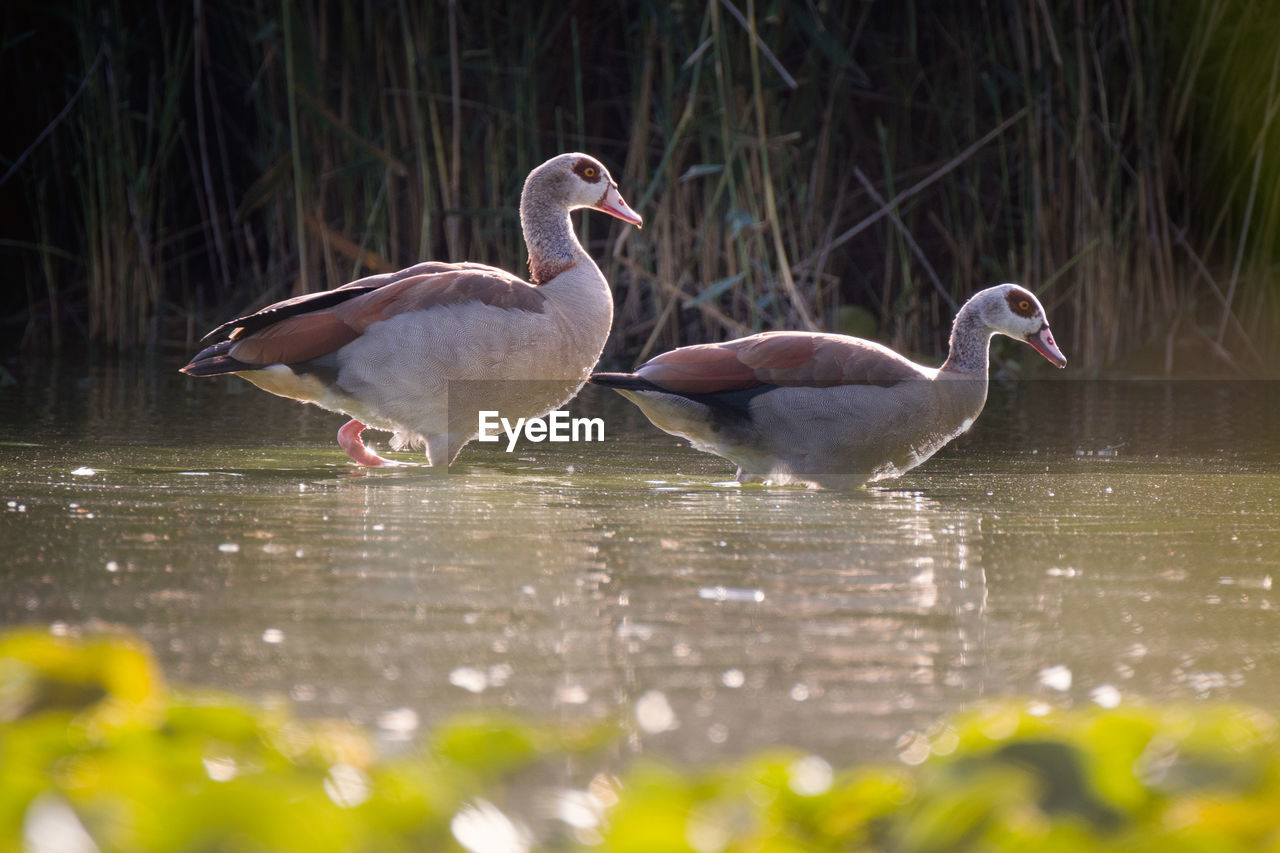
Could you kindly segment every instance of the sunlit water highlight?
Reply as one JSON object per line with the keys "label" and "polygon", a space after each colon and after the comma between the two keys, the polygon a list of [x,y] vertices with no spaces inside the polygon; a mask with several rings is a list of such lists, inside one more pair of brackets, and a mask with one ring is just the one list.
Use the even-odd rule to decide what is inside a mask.
{"label": "sunlit water highlight", "polygon": [[623,747],[709,760],[780,742],[809,748],[835,762],[897,755],[903,734],[980,698],[1019,694],[1053,705],[1113,705],[1127,700],[1230,698],[1280,710],[1280,633],[1273,582],[1280,574],[1280,391],[1274,383],[1025,382],[997,388],[974,429],[906,477],[847,494],[731,484],[732,466],[659,433],[623,402],[589,388],[574,412],[605,417],[604,444],[469,446],[451,473],[412,468],[359,472],[332,441],[341,417],[273,398],[239,383],[189,381],[166,365],[15,368],[18,385],[0,389],[0,623],[39,623],[59,632],[123,625],[153,643],[169,678],[294,703],[301,713],[345,716],[394,741],[410,738],[456,710],[499,706],[543,720],[622,719],[634,733]]}

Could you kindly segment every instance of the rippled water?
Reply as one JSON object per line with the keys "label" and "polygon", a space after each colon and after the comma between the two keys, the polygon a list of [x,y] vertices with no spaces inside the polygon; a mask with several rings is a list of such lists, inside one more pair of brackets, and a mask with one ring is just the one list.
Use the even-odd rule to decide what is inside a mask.
{"label": "rippled water", "polygon": [[422,468],[358,472],[332,440],[343,418],[270,397],[240,382],[186,380],[170,365],[49,365],[14,367],[17,383],[0,391],[0,620],[70,631],[97,625],[125,626],[152,642],[170,679],[230,688],[257,698],[290,697],[303,713],[343,715],[397,739],[463,708],[509,707],[541,719],[625,718],[635,731],[628,746],[704,760],[780,742],[814,749],[835,760],[890,757],[901,734],[982,697],[1026,695],[1057,704],[1228,697],[1280,709],[1280,632],[1273,579],[1280,579],[1280,395],[1277,383],[1026,382],[997,386],[976,428],[906,477],[852,493],[732,486],[732,466],[659,433],[623,401],[588,388],[574,410],[606,419],[605,443],[469,446],[449,474]]}

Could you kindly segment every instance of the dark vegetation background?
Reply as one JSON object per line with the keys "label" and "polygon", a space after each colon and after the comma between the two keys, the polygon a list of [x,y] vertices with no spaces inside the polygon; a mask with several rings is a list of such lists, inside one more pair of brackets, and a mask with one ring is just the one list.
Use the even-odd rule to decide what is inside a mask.
{"label": "dark vegetation background", "polygon": [[1280,4],[1267,0],[863,0],[494,3],[219,0],[54,3],[10,0],[1,12],[0,67],[6,109],[0,131],[0,334],[9,347],[186,350],[214,323],[274,300],[426,259],[477,260],[523,271],[525,256],[515,208],[526,172],[555,152],[584,149],[604,160],[647,225],[639,232],[594,214],[578,214],[589,248],[613,284],[619,310],[606,358],[623,364],[666,348],[772,328],[822,328],[865,335],[935,360],[943,353],[954,306],[981,286],[1019,280],[1039,292],[1073,368],[1131,374],[1271,374],[1280,345],[1280,127]]}

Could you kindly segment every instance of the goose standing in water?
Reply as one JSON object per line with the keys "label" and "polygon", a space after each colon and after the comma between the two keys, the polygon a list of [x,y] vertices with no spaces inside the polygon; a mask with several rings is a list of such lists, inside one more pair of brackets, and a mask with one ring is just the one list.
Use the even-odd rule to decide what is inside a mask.
{"label": "goose standing in water", "polygon": [[201,352],[181,371],[195,377],[232,373],[272,393],[344,413],[353,418],[337,432],[339,444],[359,466],[392,465],[361,441],[366,425],[393,432],[391,447],[424,446],[431,466],[448,466],[478,431],[478,411],[491,409],[510,419],[538,417],[570,400],[585,383],[605,344],[614,314],[609,284],[574,235],[568,212],[586,206],[640,227],[642,218],[627,205],[606,168],[586,154],[568,153],[552,158],[529,173],[521,196],[520,217],[528,252],[532,284],[501,269],[474,263],[425,262],[395,273],[366,277],[335,289],[288,299],[219,326],[205,337],[227,336]]}
{"label": "goose standing in water", "polygon": [[1024,341],[1060,369],[1067,363],[1051,334],[1042,305],[1032,293],[1016,284],[1003,284],[978,292],[960,308],[953,325],[948,358],[939,369],[922,366],[875,342],[841,335],[800,332],[767,332],[719,344],[705,344],[679,348],[649,360],[631,373],[596,373],[590,382],[614,389],[636,404],[659,429],[690,440],[695,448],[724,457],[738,465],[737,480],[847,488],[900,475],[917,466],[971,426],[983,408],[987,394],[989,342],[996,332]]}

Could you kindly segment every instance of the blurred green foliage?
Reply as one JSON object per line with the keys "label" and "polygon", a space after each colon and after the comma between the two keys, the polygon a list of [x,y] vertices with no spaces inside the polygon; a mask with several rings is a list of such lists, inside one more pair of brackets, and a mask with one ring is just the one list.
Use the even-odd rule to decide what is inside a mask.
{"label": "blurred green foliage", "polygon": [[115,851],[401,851],[477,850],[736,851],[1280,851],[1280,734],[1275,719],[1254,709],[1223,705],[1067,711],[1010,703],[979,707],[900,739],[901,765],[835,769],[817,756],[777,749],[724,767],[689,771],[643,760],[618,779],[601,772],[581,791],[550,792],[541,809],[531,806],[529,768],[601,745],[601,730],[567,732],[493,716],[454,720],[406,756],[382,757],[363,731],[343,723],[298,720],[284,711],[254,707],[226,695],[169,689],[144,645],[123,635],[77,639],[21,630],[0,638],[0,849]]}

